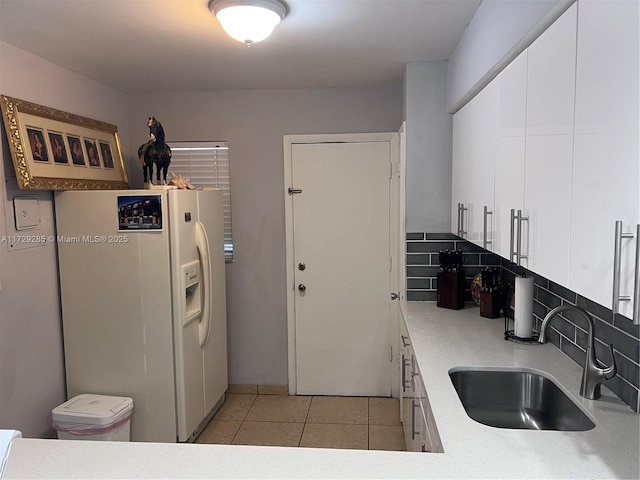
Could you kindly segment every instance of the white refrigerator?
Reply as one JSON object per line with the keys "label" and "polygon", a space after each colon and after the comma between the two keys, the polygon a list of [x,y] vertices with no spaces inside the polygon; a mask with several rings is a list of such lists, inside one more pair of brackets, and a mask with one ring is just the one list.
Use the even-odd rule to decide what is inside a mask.
{"label": "white refrigerator", "polygon": [[228,386],[222,191],[212,190],[158,190],[70,191],[55,193],[55,206],[64,342],[67,394],[69,398],[83,393],[133,397],[134,408],[131,420],[131,441],[180,442],[193,441],[222,403]]}

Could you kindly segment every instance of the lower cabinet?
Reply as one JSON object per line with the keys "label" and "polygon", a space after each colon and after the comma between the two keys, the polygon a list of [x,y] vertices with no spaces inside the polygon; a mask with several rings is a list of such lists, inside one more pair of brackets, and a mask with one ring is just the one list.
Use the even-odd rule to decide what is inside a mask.
{"label": "lower cabinet", "polygon": [[440,453],[444,451],[438,434],[433,414],[430,407],[426,390],[419,369],[407,330],[402,319],[400,328],[401,376],[400,394],[401,412],[401,417],[406,445],[408,451]]}

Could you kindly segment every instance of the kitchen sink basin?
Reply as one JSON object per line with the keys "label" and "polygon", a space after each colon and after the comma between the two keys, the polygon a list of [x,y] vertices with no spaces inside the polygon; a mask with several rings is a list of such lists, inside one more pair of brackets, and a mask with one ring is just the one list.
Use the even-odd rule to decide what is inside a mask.
{"label": "kitchen sink basin", "polygon": [[469,417],[482,424],[500,428],[569,431],[584,431],[592,429],[595,425],[585,413],[549,378],[540,374],[528,371],[460,369],[452,369],[448,374]]}

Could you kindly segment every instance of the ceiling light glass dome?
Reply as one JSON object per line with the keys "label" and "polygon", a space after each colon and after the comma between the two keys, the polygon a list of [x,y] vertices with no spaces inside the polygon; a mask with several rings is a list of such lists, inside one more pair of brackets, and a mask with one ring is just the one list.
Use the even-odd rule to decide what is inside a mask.
{"label": "ceiling light glass dome", "polygon": [[275,27],[287,15],[287,7],[278,0],[211,0],[208,7],[213,12],[227,34],[233,38],[248,45],[264,40],[270,35]]}

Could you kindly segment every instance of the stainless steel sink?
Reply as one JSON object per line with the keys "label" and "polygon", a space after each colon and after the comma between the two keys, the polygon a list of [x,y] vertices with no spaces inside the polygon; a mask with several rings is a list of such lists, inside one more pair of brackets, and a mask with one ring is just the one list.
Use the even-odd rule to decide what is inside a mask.
{"label": "stainless steel sink", "polygon": [[530,371],[453,369],[448,374],[469,417],[482,424],[500,428],[571,431],[584,431],[592,429],[595,425],[583,411],[550,379],[542,375]]}

